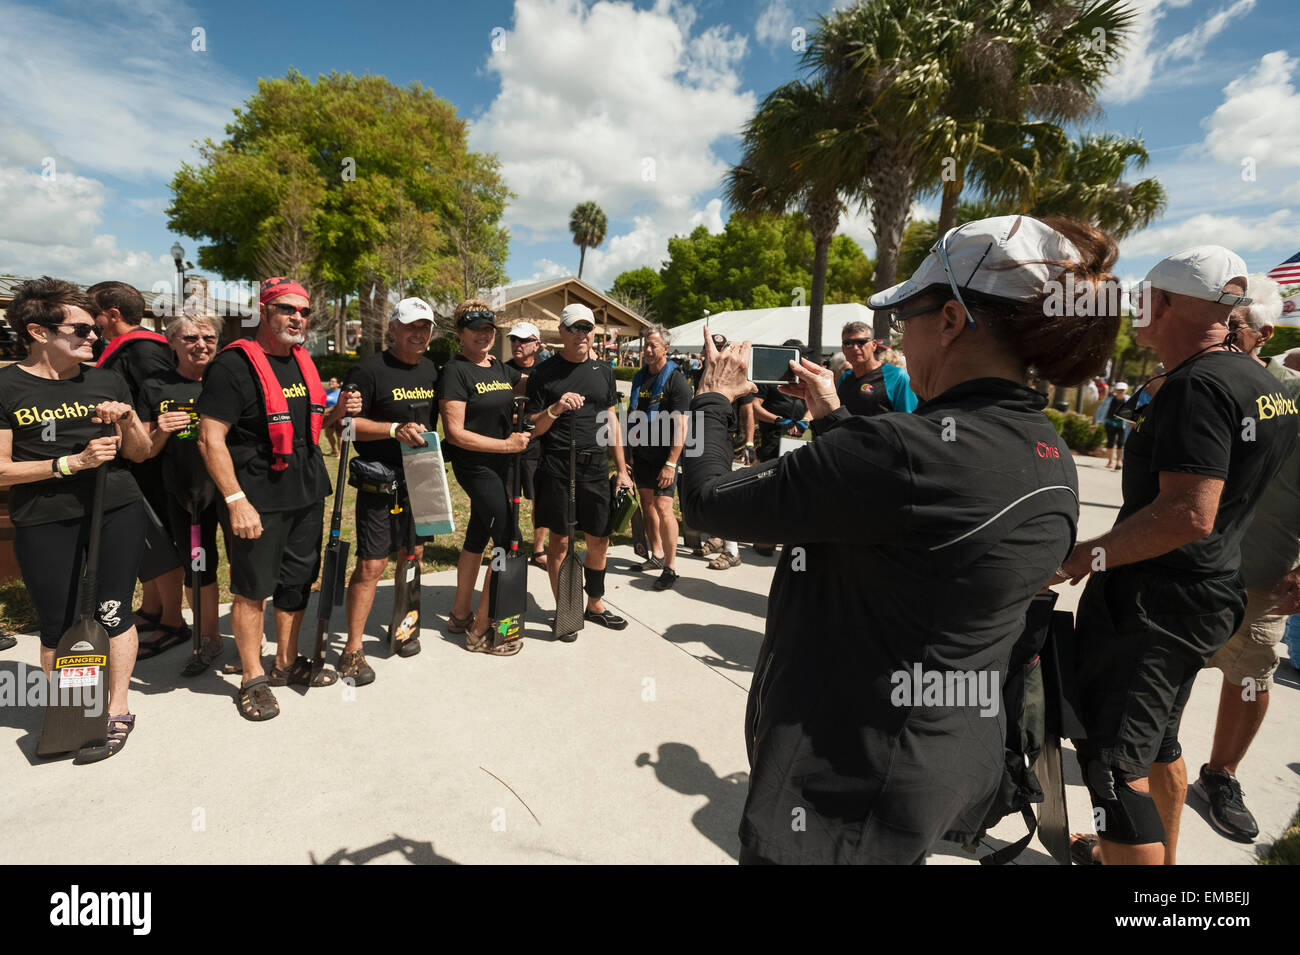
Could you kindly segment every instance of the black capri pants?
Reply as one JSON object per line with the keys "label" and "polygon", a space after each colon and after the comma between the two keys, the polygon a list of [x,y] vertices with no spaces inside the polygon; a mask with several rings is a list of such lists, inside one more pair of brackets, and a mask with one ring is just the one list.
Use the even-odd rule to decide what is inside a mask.
{"label": "black capri pants", "polygon": [[1124,447],[1127,435],[1127,428],[1122,424],[1117,424],[1113,425],[1107,421],[1104,425],[1107,439],[1107,449],[1117,447],[1122,450]]}
{"label": "black capri pants", "polygon": [[457,461],[453,463],[455,477],[470,498],[471,512],[463,548],[468,553],[482,554],[490,538],[495,547],[508,548],[515,529],[509,526],[509,503],[506,486],[509,473],[510,455],[497,455],[502,461],[489,463],[482,459],[475,461]]}
{"label": "black capri pants", "polygon": [[[167,521],[179,554],[183,557],[184,573],[184,587],[193,587],[193,569],[196,560],[193,550],[190,513],[187,504],[168,494],[167,499]],[[199,513],[200,540],[203,562],[199,574],[200,586],[207,586],[217,582],[217,528],[219,521],[219,514],[215,499]]]}
{"label": "black capri pants", "polygon": [[[78,616],[77,593],[84,561],[89,545],[90,522],[88,517],[31,525],[16,525],[14,529],[14,549],[30,599],[38,615],[42,645],[52,649]],[[143,501],[138,500],[103,513],[94,616],[112,638],[133,627],[133,598],[137,572],[144,553],[145,515]]]}

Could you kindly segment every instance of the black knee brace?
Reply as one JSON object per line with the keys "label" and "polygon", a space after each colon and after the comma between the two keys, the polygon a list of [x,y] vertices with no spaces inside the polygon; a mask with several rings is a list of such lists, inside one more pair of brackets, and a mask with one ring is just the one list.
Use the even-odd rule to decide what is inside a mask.
{"label": "black knee brace", "polygon": [[1112,842],[1130,845],[1165,843],[1165,831],[1154,801],[1150,795],[1132,789],[1127,780],[1116,777],[1115,771],[1098,759],[1092,759],[1084,766],[1084,776],[1094,809],[1094,820],[1099,836]]}
{"label": "black knee brace", "polygon": [[597,570],[584,566],[585,591],[590,598],[597,599],[602,598],[605,591],[605,568]]}
{"label": "black knee brace", "polygon": [[286,612],[294,613],[305,609],[308,603],[310,594],[310,584],[302,587],[286,587],[278,584],[272,600],[274,609]]}

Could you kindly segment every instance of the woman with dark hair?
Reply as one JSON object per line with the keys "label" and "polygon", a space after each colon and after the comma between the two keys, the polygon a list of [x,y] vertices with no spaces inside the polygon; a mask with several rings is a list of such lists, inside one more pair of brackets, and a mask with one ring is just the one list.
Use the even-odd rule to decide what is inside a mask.
{"label": "woman with dark hair", "polygon": [[[1046,401],[1024,384],[1031,373],[1063,385],[1079,383],[1105,366],[1120,323],[1117,296],[1095,294],[1109,284],[1117,247],[1104,233],[1077,223],[1007,216],[964,224],[943,237],[911,279],[871,297],[871,307],[891,310],[908,362],[912,390],[923,400],[914,413],[857,417],[840,408],[831,371],[804,359],[787,391],[808,402],[816,440],[771,462],[732,475],[727,420],[731,401],[755,387],[747,381],[748,343],[716,352],[706,334],[708,365],[692,410],[703,427],[702,454],[687,461],[682,497],[685,520],[720,536],[785,543],[773,581],[765,637],[750,691],[746,730],[752,769],[741,829],[742,863],[920,863],[940,837],[970,839],[979,829],[1001,781],[1006,724],[1000,707],[1002,678],[1031,600],[1071,551],[1078,515],[1077,480],[1070,454],[1041,410]],[[1089,305],[1060,299],[1067,290],[1093,295]],[[869,501],[866,508],[845,508],[848,501]]]}
{"label": "woman with dark hair", "polygon": [[[204,371],[216,355],[220,333],[219,318],[183,316],[172,319],[166,326],[166,338],[177,359],[176,367],[145,380],[141,390],[141,417],[146,421],[151,441],[150,457],[161,457],[161,470],[167,502],[166,520],[180,555],[184,556],[183,568],[173,571],[176,581],[160,580],[161,587],[169,588],[182,580],[193,609],[193,573],[200,574],[203,621],[194,621],[202,636],[201,647],[184,666],[180,675],[190,677],[201,675],[221,656],[222,646],[218,625],[219,613],[218,603],[216,533],[219,518],[214,487],[198,448],[198,404]],[[195,571],[190,510],[192,502],[199,508],[201,570]]]}
{"label": "woman with dark hair", "polygon": [[453,633],[465,633],[467,650],[505,656],[519,652],[521,640],[511,640],[494,651],[488,631],[488,601],[491,567],[486,570],[476,613],[472,611],[474,584],[489,538],[496,547],[508,548],[517,530],[510,523],[506,483],[511,456],[527,448],[530,435],[513,430],[514,391],[513,378],[503,363],[490,354],[497,334],[491,307],[479,300],[467,300],[458,305],[454,314],[461,352],[452,356],[442,370],[439,385],[439,402],[448,444],[454,448],[452,459],[455,476],[470,498],[471,514],[458,564],[457,589],[447,628]]}
{"label": "woman with dark hair", "polygon": [[126,379],[115,372],[81,364],[93,361],[95,303],[74,284],[46,277],[21,284],[5,317],[29,351],[24,361],[0,369],[0,487],[10,488],[10,514],[14,527],[14,549],[26,587],[40,622],[41,664],[48,678],[60,637],[78,613],[76,595],[89,540],[97,468],[109,467],[105,487],[95,616],[111,638],[109,655],[108,748],[111,756],[123,747],[136,719],[128,711],[127,696],[139,639],[131,614],[135,578],[143,552],[145,517],[140,491],[119,454],[136,463],[148,457],[149,439],[133,409]]}

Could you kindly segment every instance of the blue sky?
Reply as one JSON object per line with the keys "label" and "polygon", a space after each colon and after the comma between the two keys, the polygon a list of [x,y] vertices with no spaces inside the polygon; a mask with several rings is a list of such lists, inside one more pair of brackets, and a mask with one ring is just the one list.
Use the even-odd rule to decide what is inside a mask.
{"label": "blue sky", "polygon": [[[661,263],[668,238],[701,224],[718,231],[728,214],[719,197],[719,178],[737,154],[736,132],[765,92],[799,74],[790,32],[831,6],[788,0],[585,2],[578,0],[490,0],[476,3],[196,2],[106,0],[93,4],[0,2],[0,115],[0,272],[58,275],[87,282],[120,277],[146,288],[171,278],[166,183],[198,138],[219,138],[232,109],[253,92],[258,76],[279,76],[292,66],[311,77],[330,70],[380,73],[401,85],[418,80],[455,105],[471,125],[471,146],[498,154],[516,199],[506,214],[512,233],[510,279],[524,281],[576,271],[578,252],[567,235],[567,213],[579,200],[598,200],[610,217],[609,239],[588,255],[584,277],[603,288],[622,270]],[[1266,270],[1300,249],[1300,35],[1285,0],[1141,0],[1137,39],[1103,98],[1104,114],[1089,127],[1144,136],[1152,156],[1145,174],[1161,177],[1171,197],[1164,219],[1121,244],[1120,274],[1138,278],[1162,254],[1210,240],[1234,247],[1255,270]],[[855,209],[841,227],[872,252],[866,213]],[[202,28],[204,50],[193,50],[195,28]],[[193,260],[196,241],[179,237]]]}

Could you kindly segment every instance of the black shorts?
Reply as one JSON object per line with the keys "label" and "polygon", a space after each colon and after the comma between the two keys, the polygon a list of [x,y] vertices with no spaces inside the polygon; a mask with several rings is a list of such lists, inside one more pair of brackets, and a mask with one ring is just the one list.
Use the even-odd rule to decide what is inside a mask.
{"label": "black shorts", "polygon": [[1109,448],[1117,447],[1123,449],[1127,435],[1127,429],[1122,425],[1112,425],[1107,423],[1104,425],[1106,434],[1107,442],[1106,447]]}
{"label": "black shorts", "polygon": [[[406,491],[402,488],[396,501],[402,509],[398,514],[391,513],[395,500],[391,495],[357,491],[355,517],[356,523],[357,557],[364,560],[387,559],[395,552],[406,548],[410,542],[413,518]],[[430,538],[416,536],[416,544],[422,543]]]}
{"label": "black shorts", "polygon": [[[591,537],[603,537],[607,534],[611,512],[610,489],[608,472],[603,456],[589,463],[579,463],[576,476],[576,529]],[[569,490],[568,457],[544,456],[537,475],[534,525],[546,527],[556,534],[565,536],[568,532],[567,523]]]}
{"label": "black shorts", "polygon": [[497,547],[508,548],[513,536],[509,521],[510,508],[506,485],[510,464],[508,456],[502,455],[499,463],[488,464],[481,461],[457,462],[453,465],[455,477],[470,498],[471,510],[463,548],[467,553],[482,554],[490,541]]}
{"label": "black shorts", "polygon": [[[38,617],[42,646],[56,648],[60,637],[78,617],[77,591],[89,542],[89,519],[77,519],[14,527],[14,550],[29,597]],[[145,515],[143,502],[138,500],[103,513],[95,603],[95,617],[112,638],[131,628],[134,590],[138,568],[144,553]]]}
{"label": "black shorts", "polygon": [[1093,574],[1077,608],[1076,668],[1079,702],[1087,739],[1077,743],[1081,761],[1097,759],[1126,779],[1146,777],[1152,764],[1174,762],[1181,754],[1177,728],[1197,674],[1234,633],[1245,614],[1246,598],[1239,573],[1196,579],[1133,565]]}
{"label": "black shorts", "polygon": [[199,513],[201,555],[196,556],[193,552],[189,509],[179,501],[168,495],[166,512],[163,516],[172,534],[178,553],[184,556],[184,587],[193,587],[193,569],[197,559],[201,557],[199,576],[202,587],[217,583],[217,526],[219,522],[218,509],[215,500]]}
{"label": "black shorts", "polygon": [[653,490],[655,496],[672,497],[674,493],[678,475],[674,471],[673,480],[666,488],[658,488],[658,475],[667,461],[667,454],[656,458],[649,458],[637,456],[632,456],[632,465],[634,481],[637,488],[643,490]]}
{"label": "black shorts", "polygon": [[522,497],[530,501],[535,500],[536,492],[536,476],[541,457],[521,457],[519,461]]}
{"label": "black shorts", "polygon": [[305,609],[312,586],[320,570],[323,524],[323,501],[298,510],[260,514],[262,535],[252,540],[236,537],[230,529],[228,509],[221,507],[221,519],[230,567],[231,593],[252,600],[263,600],[272,596],[275,608],[289,613]]}

